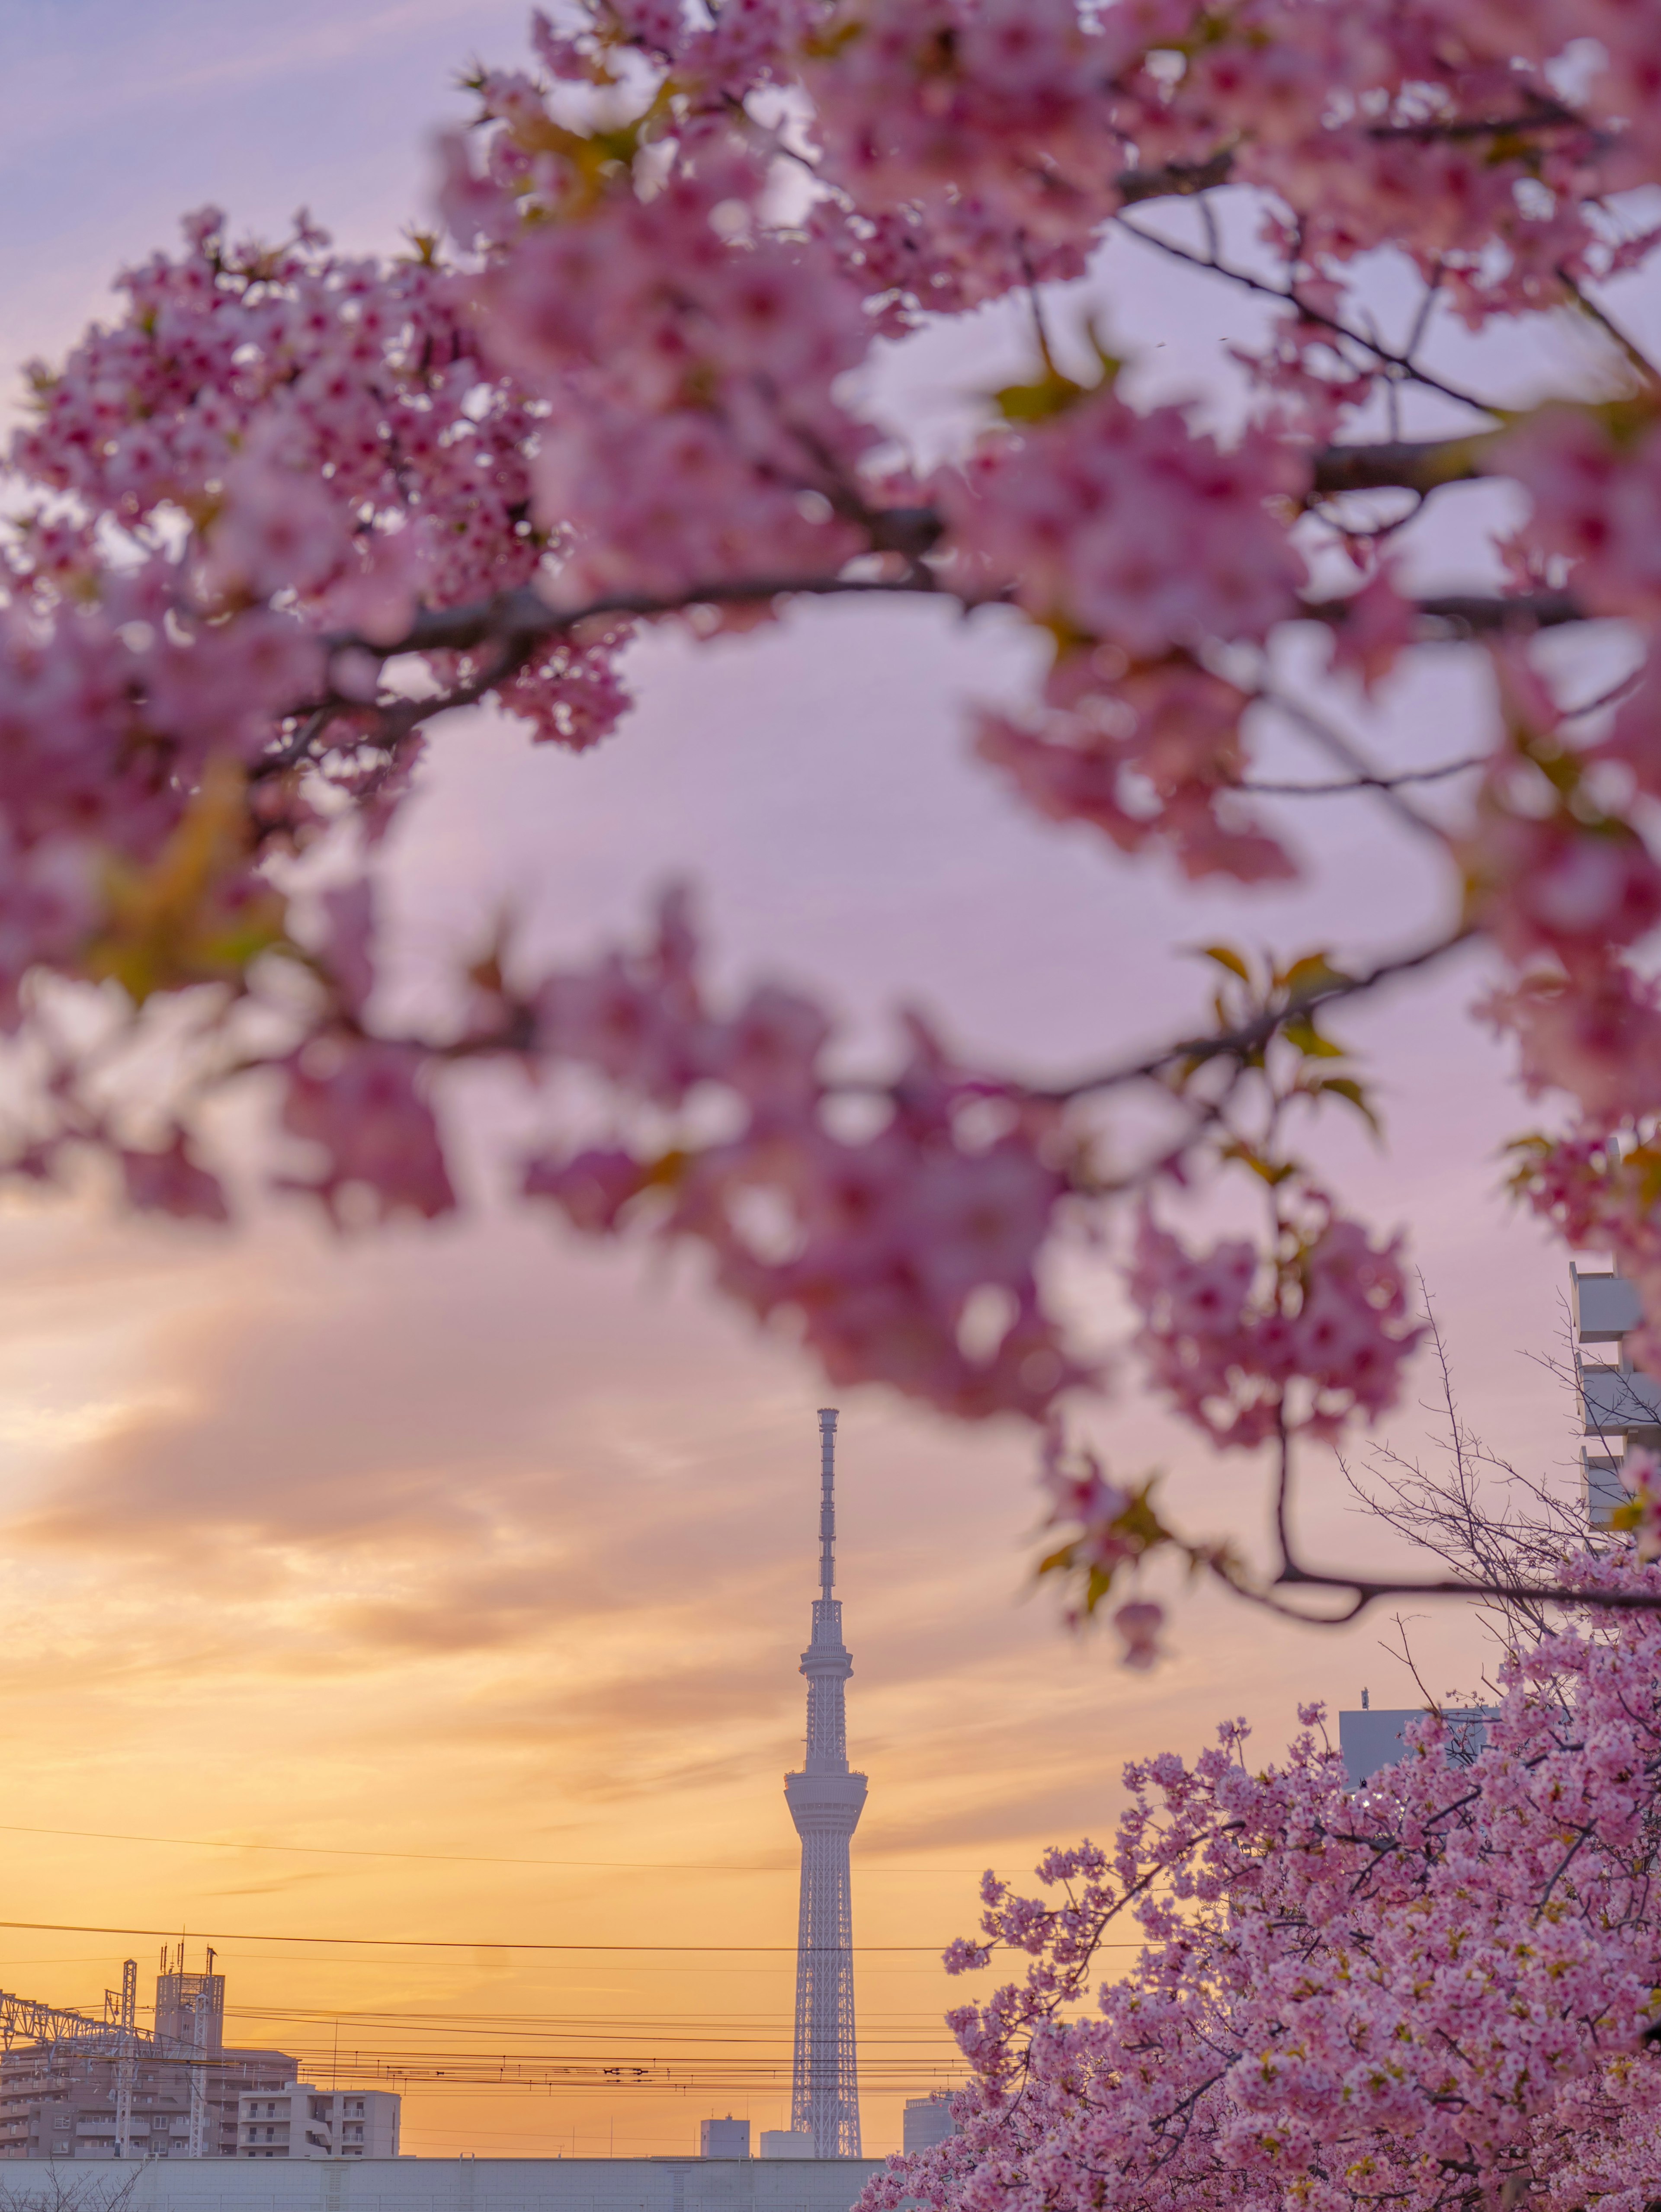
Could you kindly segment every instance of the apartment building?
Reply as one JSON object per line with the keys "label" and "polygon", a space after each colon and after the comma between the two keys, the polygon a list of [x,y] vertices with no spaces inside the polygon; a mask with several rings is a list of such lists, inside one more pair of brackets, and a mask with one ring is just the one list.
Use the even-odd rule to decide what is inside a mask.
{"label": "apartment building", "polygon": [[[19,2045],[0,2055],[0,2160],[113,2159],[116,2154],[117,2057],[112,2051],[87,2051],[69,2044]],[[149,2045],[140,2053],[135,2067],[129,2154],[137,2158],[184,2158],[189,2148],[192,2060],[161,2056]],[[243,2093],[291,2082],[297,2069],[295,2057],[278,2051],[220,2048],[208,2060],[209,2156],[234,2157],[238,2144],[239,2101]]]}
{"label": "apartment building", "polygon": [[395,2093],[362,2090],[323,2092],[308,2084],[290,2081],[274,2094],[268,2085],[243,2094],[238,2100],[235,2155],[246,2159],[397,2158],[399,2154],[401,2097]]}

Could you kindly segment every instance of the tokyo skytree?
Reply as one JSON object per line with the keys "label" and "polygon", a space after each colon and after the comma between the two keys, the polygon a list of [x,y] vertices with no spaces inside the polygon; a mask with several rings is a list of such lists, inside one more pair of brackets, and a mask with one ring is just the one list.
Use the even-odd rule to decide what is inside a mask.
{"label": "tokyo skytree", "polygon": [[786,1800],[802,1844],[791,2123],[793,2131],[812,2134],[815,2158],[861,2156],[852,1948],[849,1842],[866,1801],[867,1776],[849,1770],[843,1687],[853,1665],[842,1638],[841,1604],[834,1596],[834,1461],[837,1410],[821,1408],[820,1594],[812,1605],[812,1637],[800,1665],[808,1681],[805,1770],[785,1777]]}

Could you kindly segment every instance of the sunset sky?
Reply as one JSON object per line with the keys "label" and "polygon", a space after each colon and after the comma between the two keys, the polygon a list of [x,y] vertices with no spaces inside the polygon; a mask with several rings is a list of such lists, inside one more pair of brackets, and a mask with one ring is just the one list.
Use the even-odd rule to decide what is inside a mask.
{"label": "sunset sky", "polygon": [[[123,1221],[100,1189],[0,1200],[0,1987],[93,2006],[131,1952],[148,1978],[164,1930],[216,1943],[237,2041],[280,2044],[321,2070],[368,2052],[695,2067],[701,2085],[675,2093],[411,2085],[404,2146],[423,2154],[685,2150],[707,2113],[786,2125],[796,1881],[781,1776],[799,1755],[821,1402],[841,1402],[841,1588],[851,1650],[850,1747],[872,1786],[854,1857],[867,2148],[896,2148],[902,2098],[952,2077],[939,1947],[973,1926],[977,1870],[1023,1871],[1043,1845],[1110,1826],[1127,1758],[1199,1747],[1221,1717],[1244,1713],[1274,1757],[1301,1700],[1409,1702],[1385,1620],[1321,1636],[1199,1595],[1178,1610],[1170,1662],[1139,1678],[1026,1589],[1037,1514],[1028,1441],[1011,1427],[960,1432],[873,1392],[833,1397],[794,1353],[701,1296],[695,1272],[635,1252],[595,1255],[490,1195],[490,1138],[522,1104],[491,1091],[452,1102],[478,1142],[478,1203],[465,1225],[340,1243],[307,1215],[268,1209],[231,1236]],[[1016,817],[964,752],[963,702],[1010,684],[1020,648],[991,621],[964,632],[938,610],[807,610],[758,641],[640,649],[636,717],[595,757],[569,760],[474,716],[450,726],[386,866],[409,974],[484,935],[505,901],[571,957],[637,921],[667,875],[695,878],[721,975],[802,977],[839,998],[877,1055],[885,1006],[919,1000],[971,1049],[1056,1071],[1185,1019],[1203,990],[1187,945],[1224,934],[1293,950],[1410,939],[1445,896],[1424,858],[1347,800],[1300,830],[1308,879],[1274,898],[1184,897],[1162,873]],[[122,263],[173,241],[178,212],[215,199],[243,227],[277,231],[301,203],[352,247],[385,247],[425,204],[432,128],[462,113],[454,70],[521,53],[519,5],[352,0],[29,0],[0,21],[6,392],[22,357],[67,347]],[[1383,1152],[1356,1125],[1322,1134],[1322,1157],[1360,1209],[1405,1230],[1452,1339],[1467,1417],[1523,1465],[1570,1480],[1572,1409],[1531,1354],[1557,1347],[1563,1258],[1502,1200],[1500,1146],[1529,1115],[1465,1011],[1482,982],[1472,968],[1335,1025],[1372,1055],[1390,1128]],[[1250,1463],[1214,1462],[1141,1396],[1129,1359],[1095,1426],[1116,1467],[1161,1466],[1188,1524],[1258,1540],[1262,1487]],[[1126,252],[1095,279],[1118,331],[1159,337],[1137,371],[1147,389],[1207,389],[1239,323]],[[891,367],[879,403],[939,436],[1017,346],[1013,325],[989,313],[970,349],[925,340]],[[1404,753],[1457,751],[1478,693],[1445,667],[1409,679],[1391,702]],[[1409,1631],[1433,1689],[1475,1686],[1484,1650],[1471,1625],[1444,1612]],[[1323,1469],[1308,1542],[1334,1563],[1382,1555]],[[1077,1289],[1104,1339],[1123,1331],[1107,1275]],[[1427,1425],[1409,1406],[1387,1434],[1412,1449]]]}

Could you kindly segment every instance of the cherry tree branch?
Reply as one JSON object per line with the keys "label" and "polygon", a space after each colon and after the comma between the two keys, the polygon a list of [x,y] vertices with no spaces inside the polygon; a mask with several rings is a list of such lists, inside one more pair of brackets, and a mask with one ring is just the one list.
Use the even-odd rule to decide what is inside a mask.
{"label": "cherry tree branch", "polygon": [[[1293,1438],[1282,1417],[1278,1434],[1273,1525],[1279,1565],[1268,1585],[1251,1581],[1226,1548],[1192,1547],[1189,1557],[1240,1596],[1303,1626],[1335,1626],[1349,1624],[1381,1600],[1437,1596],[1475,1599],[1537,1616],[1546,1607],[1590,1607],[1618,1612],[1661,1612],[1661,1593],[1584,1587],[1547,1579],[1531,1582],[1503,1573],[1456,1573],[1421,1580],[1320,1571],[1303,1563],[1292,1536]],[[1332,1593],[1350,1601],[1340,1611],[1312,1613],[1277,1594],[1293,1589]]]}
{"label": "cherry tree branch", "polygon": [[1444,840],[1441,830],[1401,794],[1398,786],[1408,779],[1386,776],[1349,738],[1304,704],[1281,693],[1266,690],[1259,694],[1262,703],[1279,712],[1350,772],[1352,790],[1376,790],[1404,825],[1439,843]]}
{"label": "cherry tree branch", "polygon": [[[1407,141],[1414,143],[1459,143],[1514,134],[1568,129],[1583,131],[1602,145],[1607,139],[1572,108],[1545,94],[1531,93],[1530,107],[1521,114],[1369,125],[1363,135],[1372,142]],[[1122,203],[1130,206],[1171,198],[1192,197],[1236,181],[1234,149],[1226,148],[1202,162],[1180,161],[1121,172],[1114,185]]]}
{"label": "cherry tree branch", "polygon": [[1288,797],[1346,795],[1369,790],[1390,791],[1402,786],[1442,781],[1483,765],[1488,756],[1477,753],[1424,769],[1404,770],[1388,775],[1364,775],[1323,782],[1280,781],[1244,779],[1234,788],[1256,795]]}
{"label": "cherry tree branch", "polygon": [[1312,488],[1317,494],[1331,495],[1378,489],[1402,489],[1427,493],[1455,482],[1471,481],[1487,473],[1486,459],[1503,432],[1482,431],[1468,436],[1416,441],[1401,441],[1335,445],[1316,454],[1311,469]]}
{"label": "cherry tree branch", "polygon": [[[1007,601],[1007,591],[977,595],[953,589],[934,571],[919,563],[899,576],[873,577],[839,573],[778,574],[694,581],[670,593],[612,592],[568,607],[556,606],[528,585],[451,608],[422,609],[404,635],[392,641],[372,640],[356,632],[332,633],[323,642],[332,654],[349,650],[386,662],[408,654],[472,650],[490,641],[524,652],[605,618],[650,620],[687,612],[700,606],[755,605],[783,598],[925,596],[952,599],[967,612]],[[1430,595],[1412,603],[1433,633],[1472,636],[1525,628],[1552,627],[1591,619],[1567,592]],[[396,710],[411,723],[455,705],[472,703],[507,672],[500,668],[453,693],[399,703]],[[1348,618],[1351,599],[1340,597],[1301,603],[1288,617],[1339,626]],[[333,714],[363,711],[364,702],[343,693],[302,711]]]}
{"label": "cherry tree branch", "polygon": [[1302,320],[1362,349],[1380,363],[1424,388],[1482,415],[1493,415],[1491,404],[1431,374],[1406,356],[1302,301],[1293,286],[1276,284],[1212,256],[1196,252],[1118,216],[1113,219],[1126,234],[1177,261],[1294,309]]}
{"label": "cherry tree branch", "polygon": [[1174,1068],[1194,1069],[1216,1059],[1244,1059],[1259,1053],[1287,1023],[1307,1018],[1319,1007],[1360,997],[1399,977],[1425,970],[1469,942],[1475,933],[1466,927],[1450,934],[1352,975],[1330,969],[1323,977],[1287,992],[1251,1020],[1232,1029],[1180,1039],[1140,1060],[1104,1068],[1063,1085],[1033,1090],[1033,1097],[1060,1103],[1165,1074]]}

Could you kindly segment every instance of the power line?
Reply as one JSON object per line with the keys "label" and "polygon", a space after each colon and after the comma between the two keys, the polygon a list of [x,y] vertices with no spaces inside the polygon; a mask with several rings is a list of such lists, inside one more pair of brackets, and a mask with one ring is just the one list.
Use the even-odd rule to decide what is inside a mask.
{"label": "power line", "polygon": [[[186,1929],[0,1920],[0,1929],[39,1932],[64,1932],[250,1943],[301,1943],[325,1946],[359,1945],[374,1948],[409,1948],[428,1949],[573,1954],[676,1954],[721,1955],[799,1955],[796,1945],[575,1943],[490,1939],[378,1938],[372,1936],[242,1933],[217,1929],[193,1931]],[[940,1954],[947,1945],[939,1944],[855,1945],[853,1950],[864,1954]]]}
{"label": "power line", "polygon": [[[98,1832],[0,1823],[0,1832],[216,1850],[252,1850],[287,1855],[329,1856],[447,1863],[513,1865],[580,1869],[691,1871],[698,1873],[795,1875],[799,1870],[793,1863],[760,1865],[551,1858],[494,1855],[471,1855],[304,1844],[240,1842],[233,1839],[187,1838],[121,1832]],[[861,1861],[860,1874],[980,1875],[985,1869],[980,1867],[932,1868],[880,1864]]]}

